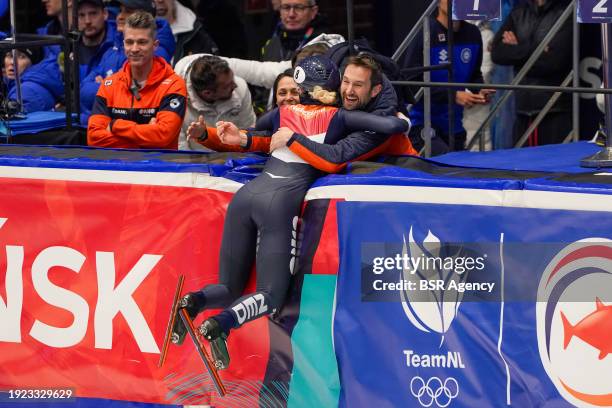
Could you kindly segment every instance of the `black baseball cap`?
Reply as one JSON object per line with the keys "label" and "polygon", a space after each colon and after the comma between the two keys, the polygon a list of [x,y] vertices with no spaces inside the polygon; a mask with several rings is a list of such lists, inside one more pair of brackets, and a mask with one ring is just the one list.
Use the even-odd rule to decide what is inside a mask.
{"label": "black baseball cap", "polygon": [[[17,48],[17,50],[28,57],[31,61],[32,65],[36,64],[42,61],[44,56],[43,50],[38,47],[31,47],[27,48],[21,47],[23,48]],[[7,50],[3,55],[12,55],[12,50]]]}
{"label": "black baseball cap", "polygon": [[78,2],[78,6],[80,6],[84,4],[88,4],[92,5],[96,7],[103,8],[105,7],[103,0],[79,0]]}
{"label": "black baseball cap", "polygon": [[156,15],[155,10],[155,4],[153,0],[115,0],[120,4],[130,9],[135,10],[142,10],[150,13],[154,16]]}

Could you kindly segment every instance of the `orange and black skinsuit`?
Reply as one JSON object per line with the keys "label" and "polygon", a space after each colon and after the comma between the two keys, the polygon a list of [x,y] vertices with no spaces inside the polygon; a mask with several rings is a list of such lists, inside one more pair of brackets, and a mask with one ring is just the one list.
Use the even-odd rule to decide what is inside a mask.
{"label": "orange and black skinsuit", "polygon": [[[139,89],[133,85],[129,61],[124,65],[121,71],[104,80],[99,89],[88,125],[87,137],[89,146],[123,148],[151,148],[178,149],[178,138],[186,108],[186,88],[184,80],[174,73],[173,69],[161,57],[154,57],[152,70],[143,87]],[[156,123],[150,123],[154,117]]]}
{"label": "orange and black skinsuit", "polygon": [[[233,197],[226,214],[220,253],[219,272],[219,284],[209,285],[191,295],[198,312],[204,308],[226,308],[223,312],[213,317],[225,333],[249,321],[278,310],[284,301],[297,255],[297,233],[298,219],[305,194],[315,180],[322,175],[321,171],[295,153],[287,146],[273,152],[260,175],[242,187]],[[266,143],[262,137],[269,138],[280,127],[287,127],[304,135],[303,137],[318,144],[330,140],[339,141],[346,135],[358,130],[366,129],[374,137],[377,131],[386,135],[406,131],[409,123],[393,116],[379,116],[359,111],[349,111],[330,106],[310,105],[293,105],[280,107],[259,120],[255,130],[249,131],[247,137],[251,144]],[[253,261],[257,264],[256,293],[240,297],[249,278]]]}

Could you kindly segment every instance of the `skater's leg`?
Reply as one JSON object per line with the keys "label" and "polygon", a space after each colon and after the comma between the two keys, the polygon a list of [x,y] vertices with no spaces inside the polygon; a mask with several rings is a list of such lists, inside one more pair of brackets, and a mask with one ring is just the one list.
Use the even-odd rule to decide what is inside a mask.
{"label": "skater's leg", "polygon": [[[257,230],[250,213],[251,207],[252,193],[243,187],[239,190],[231,201],[226,215],[220,253],[219,284],[208,285],[199,291],[189,293],[182,298],[180,307],[185,308],[192,318],[206,308],[225,308],[244,291],[254,259],[257,236]],[[186,335],[186,331],[180,319],[174,324],[172,341],[176,344],[182,344]]]}
{"label": "skater's leg", "polygon": [[302,202],[308,185],[295,185],[287,183],[278,187],[276,191],[269,194],[266,207],[254,212],[254,218],[260,230],[260,239],[256,262],[257,266],[257,285],[255,293],[241,297],[228,308],[214,318],[220,326],[221,331],[228,335],[230,330],[238,327],[247,322],[277,311],[283,304],[297,257],[298,220]]}

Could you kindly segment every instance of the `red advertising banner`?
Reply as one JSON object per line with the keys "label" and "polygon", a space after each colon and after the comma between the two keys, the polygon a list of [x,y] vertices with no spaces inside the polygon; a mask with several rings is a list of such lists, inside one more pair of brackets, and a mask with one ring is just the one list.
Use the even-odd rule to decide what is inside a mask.
{"label": "red advertising banner", "polygon": [[[0,388],[29,387],[74,387],[77,396],[149,402],[185,404],[206,403],[214,391],[203,365],[189,339],[181,346],[170,345],[167,361],[162,369],[156,368],[177,280],[180,273],[186,276],[184,291],[193,291],[216,281],[219,251],[225,211],[232,194],[214,189],[168,186],[58,180],[1,178],[0,199]],[[220,373],[230,391],[249,382],[260,382],[264,377],[269,354],[268,319],[259,319],[239,330],[229,339],[232,361],[229,369]],[[242,402],[257,401],[258,387],[240,393]]]}

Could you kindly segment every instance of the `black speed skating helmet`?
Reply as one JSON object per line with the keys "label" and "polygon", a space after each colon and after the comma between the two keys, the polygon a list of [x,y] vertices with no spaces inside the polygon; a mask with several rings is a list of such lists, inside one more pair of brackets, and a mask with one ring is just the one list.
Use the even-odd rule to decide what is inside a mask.
{"label": "black speed skating helmet", "polygon": [[334,62],[330,59],[322,55],[305,57],[295,68],[293,77],[298,86],[307,92],[312,92],[315,86],[319,86],[324,89],[330,91],[337,91],[340,85],[340,73]]}

